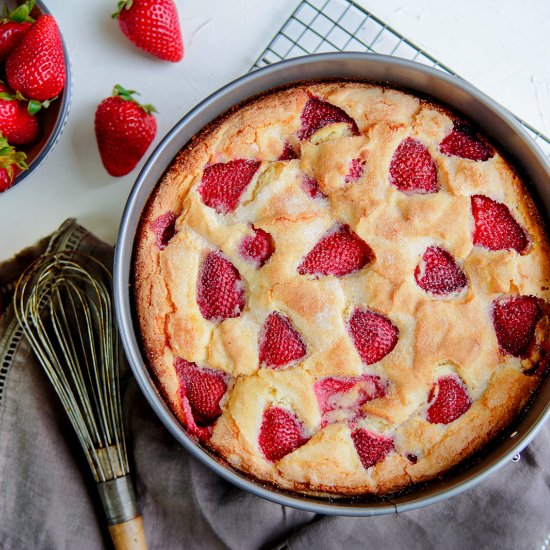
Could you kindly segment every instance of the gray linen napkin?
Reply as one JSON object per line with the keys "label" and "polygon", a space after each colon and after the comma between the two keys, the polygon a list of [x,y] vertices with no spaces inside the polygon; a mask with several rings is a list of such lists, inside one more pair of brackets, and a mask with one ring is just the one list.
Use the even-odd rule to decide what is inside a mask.
{"label": "gray linen napkin", "polygon": [[[152,412],[126,368],[123,374],[124,409],[128,432],[130,458],[149,549],[205,548],[317,550],[345,548],[400,549],[544,549],[550,528],[550,427],[546,426],[517,463],[511,463],[476,488],[439,504],[403,514],[365,519],[326,517],[273,504],[233,487],[189,456],[176,442]],[[111,547],[93,484],[75,437],[54,394],[14,321],[12,310],[9,306],[0,320],[0,549],[98,549]],[[96,239],[72,220],[68,220],[57,233],[25,251],[13,260],[0,266],[0,296],[5,307],[21,270],[46,249],[80,249],[109,263],[112,257],[112,249]]]}

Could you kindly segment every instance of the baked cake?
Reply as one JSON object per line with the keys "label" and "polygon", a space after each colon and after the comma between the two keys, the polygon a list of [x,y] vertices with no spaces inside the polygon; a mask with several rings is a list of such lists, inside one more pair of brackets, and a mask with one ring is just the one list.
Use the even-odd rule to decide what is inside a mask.
{"label": "baked cake", "polygon": [[471,125],[438,104],[395,89],[354,82],[304,83],[258,97],[213,122],[182,150],[156,188],[142,216],[135,249],[134,298],[143,347],[162,394],[189,434],[237,469],[259,480],[298,492],[346,495],[387,493],[437,476],[484,446],[516,417],[540,382],[548,362],[549,247],[541,219],[520,177],[495,146]]}

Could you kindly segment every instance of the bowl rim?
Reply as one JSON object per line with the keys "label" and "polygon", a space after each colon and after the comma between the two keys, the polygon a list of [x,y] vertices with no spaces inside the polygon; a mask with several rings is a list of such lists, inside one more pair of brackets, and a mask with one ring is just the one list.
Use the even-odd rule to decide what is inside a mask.
{"label": "bowl rim", "polygon": [[[538,164],[539,176],[550,182],[550,167],[543,153],[524,129],[511,114],[483,93],[465,81],[436,69],[414,62],[386,55],[352,52],[339,52],[306,56],[279,62],[254,71],[232,81],[209,96],[184,115],[158,144],[139,173],[128,198],[121,221],[115,250],[113,283],[116,314],[124,348],[138,385],[156,414],[176,439],[188,452],[226,480],[241,488],[273,502],[308,511],[330,515],[371,516],[407,511],[429,505],[458,494],[478,484],[507,463],[530,443],[550,416],[550,378],[542,384],[549,398],[534,412],[523,433],[512,441],[498,442],[496,446],[505,448],[484,458],[481,462],[488,461],[487,465],[479,466],[475,464],[464,471],[453,472],[442,482],[429,482],[426,489],[420,488],[402,496],[365,501],[361,499],[322,498],[288,492],[255,480],[239,472],[193,441],[168,407],[156,386],[143,358],[136,334],[130,294],[130,275],[137,224],[148,197],[164,171],[172,161],[173,154],[159,173],[159,160],[169,146],[173,148],[181,131],[193,123],[210,108],[220,108],[217,116],[227,110],[227,105],[237,104],[259,93],[254,84],[260,82],[262,77],[275,74],[281,78],[280,86],[309,78],[285,79],[285,74],[294,69],[305,73],[312,64],[330,65],[342,67],[347,62],[378,66],[382,70],[388,66],[409,71],[441,81],[475,99],[510,130]],[[362,80],[381,81],[364,74]],[[547,196],[547,211],[550,207],[550,198]],[[215,117],[200,124],[204,126]],[[242,95],[249,86],[251,91]],[[324,78],[334,78],[332,73]]]}
{"label": "bowl rim", "polygon": [[[55,122],[54,126],[48,138],[39,152],[28,165],[28,169],[17,174],[10,189],[20,184],[41,165],[46,158],[53,149],[57,142],[66,124],[70,108],[72,93],[72,70],[67,46],[61,30],[58,26],[63,48],[65,63],[65,75],[66,73],[65,85],[60,100],[61,104]],[[42,0],[37,0],[36,4],[42,14],[53,15]]]}

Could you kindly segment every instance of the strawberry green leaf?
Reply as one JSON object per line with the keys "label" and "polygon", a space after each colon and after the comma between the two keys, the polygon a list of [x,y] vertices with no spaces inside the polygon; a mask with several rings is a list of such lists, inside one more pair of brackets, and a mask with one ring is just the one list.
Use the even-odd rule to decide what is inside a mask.
{"label": "strawberry green leaf", "polygon": [[140,95],[138,91],[132,90],[127,90],[122,85],[116,84],[113,89],[113,96],[116,97],[117,96],[127,101],[131,101],[135,103],[140,107],[148,114],[150,114],[154,112],[158,112],[156,108],[153,105],[149,104],[142,105],[132,96],[136,95]]}
{"label": "strawberry green leaf", "polygon": [[125,100],[133,101],[137,101],[131,96],[138,94],[136,95],[140,95],[138,91],[132,90],[128,90],[119,84],[116,84],[113,89],[113,93],[112,91],[113,96],[118,96]]}
{"label": "strawberry green leaf", "polygon": [[8,16],[9,20],[16,22],[30,22],[30,23],[34,22],[34,18],[30,17],[30,13],[34,7],[35,3],[35,0],[28,0],[28,1],[20,5],[10,12]]}
{"label": "strawberry green leaf", "polygon": [[127,10],[131,8],[133,3],[133,0],[120,0],[117,5],[117,11],[111,15],[113,19],[119,18],[118,17],[123,9]]}
{"label": "strawberry green leaf", "polygon": [[151,104],[147,104],[143,105],[140,105],[140,107],[148,114],[152,114],[150,113],[154,112],[158,113],[158,110]]}
{"label": "strawberry green leaf", "polygon": [[57,96],[49,100],[45,100],[41,102],[34,100],[30,100],[28,103],[27,110],[29,114],[34,115],[42,109],[42,108],[46,109],[52,104],[50,103],[59,97]]}
{"label": "strawberry green leaf", "polygon": [[40,111],[42,107],[42,106],[39,101],[31,100],[28,104],[27,110],[29,114],[33,115]]}
{"label": "strawberry green leaf", "polygon": [[7,169],[10,174],[10,177],[13,177],[13,165],[15,165],[23,170],[29,168],[25,161],[27,157],[25,153],[16,151],[14,147],[8,144],[8,142],[6,138],[0,134],[0,167]]}

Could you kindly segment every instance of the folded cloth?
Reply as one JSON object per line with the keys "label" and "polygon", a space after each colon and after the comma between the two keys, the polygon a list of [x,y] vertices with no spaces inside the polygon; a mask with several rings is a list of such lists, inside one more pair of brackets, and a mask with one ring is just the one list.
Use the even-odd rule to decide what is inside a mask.
{"label": "folded cloth", "polygon": [[[233,487],[187,454],[177,443],[151,411],[125,365],[122,375],[123,401],[131,466],[149,548],[167,550],[182,548],[218,549],[227,548],[243,550],[267,548],[296,550],[309,549],[439,549],[538,549],[547,547],[550,528],[550,426],[545,426],[537,438],[522,454],[521,460],[507,465],[475,488],[437,504],[410,512],[373,518],[328,517],[280,506]],[[99,241],[72,220],[68,220],[55,234],[0,266],[0,296],[5,310],[0,320],[0,549],[98,549],[111,547],[94,485],[76,438],[55,394],[17,326],[12,307],[7,305],[20,272],[46,250],[78,249],[109,264],[112,260],[112,249]]]}

